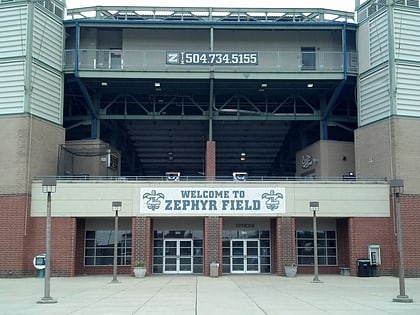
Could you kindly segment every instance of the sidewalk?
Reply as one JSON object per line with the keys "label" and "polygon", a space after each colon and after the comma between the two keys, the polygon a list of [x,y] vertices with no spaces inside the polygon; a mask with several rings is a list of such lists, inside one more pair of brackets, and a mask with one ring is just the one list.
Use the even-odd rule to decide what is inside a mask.
{"label": "sidewalk", "polygon": [[313,276],[307,275],[298,275],[295,279],[270,275],[228,275],[217,278],[212,278],[201,276],[153,276],[140,279],[126,276],[118,276],[120,283],[111,284],[111,276],[88,276],[68,278],[51,278],[51,296],[59,302],[55,304],[37,304],[44,294],[44,279],[36,278],[12,279],[0,279],[0,314],[139,314],[202,315],[225,314],[232,315],[325,314],[395,314],[420,315],[420,278],[410,278],[405,281],[407,295],[415,301],[412,303],[396,303],[391,300],[399,294],[398,277],[377,277],[365,278],[334,275],[320,275],[321,283],[311,283]]}

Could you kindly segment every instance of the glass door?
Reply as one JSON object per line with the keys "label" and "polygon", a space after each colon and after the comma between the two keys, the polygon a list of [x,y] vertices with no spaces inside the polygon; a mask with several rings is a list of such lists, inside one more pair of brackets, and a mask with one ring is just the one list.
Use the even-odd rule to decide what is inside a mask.
{"label": "glass door", "polygon": [[231,273],[260,273],[260,258],[259,254],[260,250],[260,241],[257,239],[231,239]]}
{"label": "glass door", "polygon": [[193,249],[193,240],[189,239],[165,239],[164,242],[163,272],[166,273],[192,273],[193,255],[192,257]]}

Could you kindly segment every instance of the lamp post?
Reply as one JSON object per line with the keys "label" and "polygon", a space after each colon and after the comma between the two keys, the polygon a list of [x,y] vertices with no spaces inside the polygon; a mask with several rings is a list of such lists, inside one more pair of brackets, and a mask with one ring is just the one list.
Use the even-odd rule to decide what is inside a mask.
{"label": "lamp post", "polygon": [[114,247],[113,268],[113,276],[112,283],[118,283],[117,276],[117,272],[118,252],[118,212],[121,211],[122,207],[122,202],[120,201],[113,201],[112,204],[112,209],[115,213],[115,217],[114,238]]}
{"label": "lamp post", "polygon": [[312,282],[315,283],[319,283],[321,282],[318,277],[318,255],[317,234],[317,228],[316,213],[319,209],[319,202],[315,201],[310,201],[309,204],[310,211],[313,213],[313,226],[314,246],[314,277]]}
{"label": "lamp post", "polygon": [[51,194],[56,192],[56,177],[44,177],[42,181],[42,192],[47,194],[47,203],[46,226],[46,254],[44,282],[44,296],[37,303],[47,304],[50,303],[57,303],[57,300],[53,299],[50,294],[50,286],[51,264]]}
{"label": "lamp post", "polygon": [[390,181],[390,186],[394,197],[395,203],[396,229],[397,227],[397,245],[399,260],[399,295],[393,299],[393,302],[397,302],[412,303],[413,299],[409,298],[405,293],[404,255],[403,252],[403,240],[401,219],[400,198],[400,193],[403,192],[404,185],[404,181],[401,179],[394,179]]}

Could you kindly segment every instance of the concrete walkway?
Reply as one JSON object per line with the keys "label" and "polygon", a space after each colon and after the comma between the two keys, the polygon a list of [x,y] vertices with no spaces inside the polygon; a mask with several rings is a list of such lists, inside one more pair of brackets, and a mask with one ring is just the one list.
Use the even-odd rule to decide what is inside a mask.
{"label": "concrete walkway", "polygon": [[300,275],[295,278],[288,278],[269,275],[253,275],[223,276],[216,279],[202,276],[154,276],[140,279],[126,276],[118,276],[119,283],[111,283],[111,276],[89,276],[69,278],[51,278],[51,296],[59,302],[55,304],[37,304],[44,294],[44,279],[38,278],[10,279],[0,279],[0,314],[137,314],[204,315],[223,314],[232,315],[323,314],[364,314],[368,315],[381,314],[416,315],[420,314],[420,279],[406,279],[406,294],[415,301],[411,303],[396,303],[391,300],[399,294],[398,278],[390,277],[378,277],[366,278],[332,275],[320,275],[321,283],[310,283],[313,277],[309,275]]}

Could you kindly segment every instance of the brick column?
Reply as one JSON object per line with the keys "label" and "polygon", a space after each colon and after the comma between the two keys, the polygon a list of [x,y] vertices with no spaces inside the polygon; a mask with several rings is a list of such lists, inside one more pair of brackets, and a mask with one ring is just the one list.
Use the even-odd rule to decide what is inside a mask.
{"label": "brick column", "polygon": [[76,241],[76,252],[75,273],[76,275],[81,274],[83,274],[84,270],[84,259],[85,255],[84,251],[85,243],[85,219],[83,218],[77,218],[76,221],[76,233],[75,237]]}
{"label": "brick column", "polygon": [[146,266],[146,274],[152,274],[152,252],[153,230],[152,219],[149,217],[134,217],[132,220],[132,265],[134,265],[135,261],[144,261]]}
{"label": "brick column", "polygon": [[204,222],[204,275],[210,275],[210,263],[215,262],[219,262],[219,275],[221,275],[222,267],[222,222],[223,222],[221,217],[205,217]]}
{"label": "brick column", "polygon": [[296,263],[295,229],[295,219],[290,217],[279,217],[272,220],[272,245],[273,249],[272,254],[272,272],[278,275],[284,275],[284,265],[287,264]]}
{"label": "brick column", "polygon": [[213,179],[216,175],[216,142],[214,141],[207,141],[206,146],[206,156],[205,163],[206,161],[205,168],[205,174],[208,179]]}

